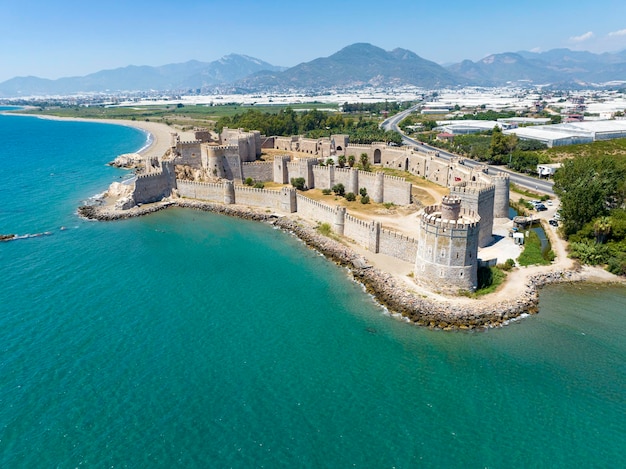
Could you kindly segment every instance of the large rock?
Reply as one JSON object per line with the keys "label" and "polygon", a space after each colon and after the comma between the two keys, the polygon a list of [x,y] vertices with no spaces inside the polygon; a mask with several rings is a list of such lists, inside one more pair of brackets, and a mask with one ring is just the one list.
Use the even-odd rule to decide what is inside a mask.
{"label": "large rock", "polygon": [[133,169],[138,169],[143,168],[144,164],[144,160],[142,156],[136,153],[129,153],[120,155],[113,160],[109,165],[120,168]]}
{"label": "large rock", "polygon": [[117,198],[126,197],[131,195],[133,191],[133,184],[125,184],[117,182],[113,182],[109,187],[105,195],[112,198]]}

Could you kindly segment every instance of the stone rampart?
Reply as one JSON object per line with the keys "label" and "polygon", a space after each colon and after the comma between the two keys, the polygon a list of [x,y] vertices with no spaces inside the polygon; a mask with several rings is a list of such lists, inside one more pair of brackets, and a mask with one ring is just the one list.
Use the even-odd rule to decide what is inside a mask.
{"label": "stone rampart", "polygon": [[196,199],[215,202],[224,203],[224,187],[223,183],[212,183],[189,181],[177,180],[178,192],[181,197]]}
{"label": "stone rampart", "polygon": [[335,178],[334,176],[336,169],[334,166],[323,166],[317,165],[313,167],[314,184],[316,188],[321,189],[330,189],[334,186],[335,182]]}
{"label": "stone rampart", "polygon": [[303,195],[298,193],[296,197],[297,199],[297,213],[303,217],[317,221],[321,223],[328,223],[332,225],[335,223],[335,216],[336,208],[315,200],[309,198]]}
{"label": "stone rampart", "polygon": [[150,172],[151,173],[138,174],[135,181],[132,197],[136,204],[152,203],[163,199],[170,196],[173,188],[176,188],[176,183],[174,165],[170,162],[162,162],[160,168]]}
{"label": "stone rampart", "polygon": [[264,207],[271,208],[275,210],[281,210],[281,192],[279,191],[262,189],[236,185],[235,188],[235,203],[241,205],[246,205],[254,207]]}
{"label": "stone rampart", "polygon": [[274,180],[274,173],[273,162],[244,162],[241,166],[242,177],[243,181],[249,177],[256,181],[261,181],[265,182]]}
{"label": "stone rampart", "polygon": [[202,166],[201,156],[202,152],[201,147],[203,142],[199,141],[188,141],[182,142],[178,141],[175,148],[176,154],[174,161],[176,165],[187,165],[192,167],[199,168]]}
{"label": "stone rampart", "polygon": [[367,248],[369,244],[370,228],[370,223],[359,219],[347,213],[345,218],[344,233],[345,236],[354,240],[358,244]]}
{"label": "stone rampart", "polygon": [[379,252],[410,263],[414,263],[416,258],[418,243],[417,239],[412,238],[393,231],[382,228],[380,232],[380,237]]}

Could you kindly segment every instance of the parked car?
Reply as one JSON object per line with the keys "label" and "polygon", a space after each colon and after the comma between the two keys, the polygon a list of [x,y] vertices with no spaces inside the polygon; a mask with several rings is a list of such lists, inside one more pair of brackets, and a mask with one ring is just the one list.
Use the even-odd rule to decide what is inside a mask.
{"label": "parked car", "polygon": [[546,203],[548,206],[552,206],[553,204],[552,200],[547,200]]}
{"label": "parked car", "polygon": [[535,205],[535,209],[538,211],[546,211],[547,209],[547,207],[542,203],[540,203]]}
{"label": "parked car", "polygon": [[553,226],[557,227],[558,225],[558,221],[555,219],[550,219],[549,222],[550,225]]}

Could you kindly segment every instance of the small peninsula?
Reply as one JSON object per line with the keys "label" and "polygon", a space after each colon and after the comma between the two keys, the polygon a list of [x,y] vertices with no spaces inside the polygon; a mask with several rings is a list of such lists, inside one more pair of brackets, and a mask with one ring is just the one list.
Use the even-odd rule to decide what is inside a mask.
{"label": "small peninsula", "polygon": [[[581,268],[567,258],[564,244],[546,222],[544,227],[557,259],[549,266],[515,267],[495,292],[476,298],[471,296],[478,286],[478,270],[518,257],[521,249],[510,235],[514,223],[509,218],[509,177],[505,174],[491,174],[487,168],[467,167],[461,158],[450,161],[440,159],[437,154],[409,147],[395,147],[384,144],[352,145],[347,134],[313,139],[298,137],[267,137],[259,133],[225,128],[219,135],[203,130],[181,136],[156,123],[145,123],[154,137],[154,145],[142,151],[143,163],[134,178],[122,183],[113,183],[98,205],[79,207],[79,214],[88,219],[115,220],[144,215],[170,207],[190,208],[269,223],[296,236],[333,261],[348,268],[357,281],[393,314],[420,325],[443,329],[472,329],[498,326],[521,316],[538,312],[538,289],[549,283],[589,280],[617,282],[621,279],[598,269]],[[360,159],[359,169],[341,163]],[[128,159],[136,166],[137,157]]]}

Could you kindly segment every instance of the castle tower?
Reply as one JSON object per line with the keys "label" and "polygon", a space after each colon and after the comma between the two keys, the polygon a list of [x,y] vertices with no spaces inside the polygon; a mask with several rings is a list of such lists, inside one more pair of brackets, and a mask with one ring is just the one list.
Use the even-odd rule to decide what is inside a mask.
{"label": "castle tower", "polygon": [[224,153],[224,147],[204,144],[201,147],[202,162],[209,174],[215,177],[221,178],[225,178],[223,161]]}
{"label": "castle tower", "polygon": [[224,204],[235,204],[235,194],[234,185],[233,181],[227,180],[228,181],[224,181]]}
{"label": "castle tower", "polygon": [[349,178],[348,187],[345,188],[347,193],[351,192],[355,194],[359,194],[359,186],[358,188],[359,181],[359,177],[358,170],[355,168],[351,168],[350,171]]}
{"label": "castle tower", "polygon": [[346,211],[346,207],[341,207],[337,206],[335,210],[334,222],[333,227],[333,231],[340,236],[344,236],[345,221]]}
{"label": "castle tower", "polygon": [[419,212],[420,224],[420,229],[418,233],[418,248],[414,274],[416,283],[432,289],[449,293],[456,293],[460,290],[474,291],[477,287],[477,273],[478,261],[477,257],[480,226],[480,218],[476,212],[460,209],[461,200],[454,197],[446,197],[441,205],[433,205],[425,208]]}
{"label": "castle tower", "polygon": [[287,164],[290,160],[290,156],[277,156],[274,158],[273,169],[273,182],[281,184],[285,184],[289,183],[289,173]]}
{"label": "castle tower", "polygon": [[492,180],[495,186],[494,205],[494,218],[509,218],[509,210],[510,182],[509,175],[505,173],[500,173],[492,177]]}
{"label": "castle tower", "polygon": [[281,188],[280,203],[280,207],[283,212],[289,213],[293,213],[297,211],[297,200],[296,191],[294,188],[286,187]]}
{"label": "castle tower", "polygon": [[442,197],[441,212],[441,219],[448,221],[455,221],[459,219],[461,210],[461,199],[450,195]]}
{"label": "castle tower", "polygon": [[374,187],[373,200],[376,203],[382,203],[384,200],[384,172],[376,172],[375,175]]}

